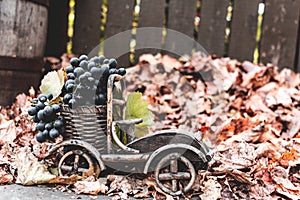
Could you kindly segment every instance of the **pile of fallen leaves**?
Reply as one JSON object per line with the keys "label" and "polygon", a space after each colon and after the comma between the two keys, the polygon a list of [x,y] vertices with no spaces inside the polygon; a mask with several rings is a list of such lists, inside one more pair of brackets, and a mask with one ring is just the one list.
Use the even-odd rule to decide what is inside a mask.
{"label": "pile of fallen leaves", "polygon": [[[139,91],[143,93],[143,98],[149,102],[149,108],[154,114],[155,124],[150,130],[154,132],[160,129],[177,128],[195,132],[199,138],[205,140],[212,148],[215,153],[207,171],[199,172],[198,178],[193,188],[193,193],[186,197],[198,196],[202,199],[272,199],[277,198],[298,199],[300,194],[300,164],[299,160],[300,152],[300,76],[287,68],[279,71],[277,67],[270,65],[258,65],[248,62],[241,62],[227,58],[213,58],[196,52],[193,57],[176,59],[166,55],[142,55],[138,64],[128,69],[125,78],[126,91],[125,95],[133,91]],[[56,183],[72,184],[73,190],[79,193],[96,194],[103,193],[115,198],[127,198],[131,196],[138,198],[153,197],[157,198],[166,196],[156,186],[152,177],[143,178],[112,175],[96,180],[91,177],[86,180],[82,180],[78,177],[62,178],[49,173],[41,161],[51,144],[47,143],[40,144],[35,141],[35,128],[26,111],[30,105],[30,101],[35,95],[32,89],[29,96],[22,94],[16,97],[16,102],[9,108],[0,107],[0,184],[17,182],[23,184]],[[68,60],[64,57],[64,65]]]}

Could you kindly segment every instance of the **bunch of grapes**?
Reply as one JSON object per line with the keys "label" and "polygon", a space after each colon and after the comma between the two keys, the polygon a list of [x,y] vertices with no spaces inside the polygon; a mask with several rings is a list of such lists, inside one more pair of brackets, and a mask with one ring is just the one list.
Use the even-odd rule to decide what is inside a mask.
{"label": "bunch of grapes", "polygon": [[33,116],[33,120],[36,124],[37,122],[36,129],[39,131],[36,137],[37,141],[41,143],[46,141],[47,140],[52,140],[62,134],[64,130],[64,120],[62,116],[59,116],[60,109],[60,105],[53,103],[52,105],[51,100],[53,99],[53,95],[51,93],[47,96],[43,94],[39,94],[38,98],[34,98],[32,101],[32,105],[28,110],[28,115]]}
{"label": "bunch of grapes", "polygon": [[114,59],[106,59],[103,55],[94,57],[90,59],[85,55],[82,55],[78,58],[75,57],[70,60],[71,66],[66,67],[67,79],[64,86],[66,92],[63,97],[63,102],[69,105],[70,108],[74,108],[83,105],[105,105],[107,98],[107,83],[109,75],[114,74],[125,75],[127,71],[123,68],[117,69],[117,61]]}

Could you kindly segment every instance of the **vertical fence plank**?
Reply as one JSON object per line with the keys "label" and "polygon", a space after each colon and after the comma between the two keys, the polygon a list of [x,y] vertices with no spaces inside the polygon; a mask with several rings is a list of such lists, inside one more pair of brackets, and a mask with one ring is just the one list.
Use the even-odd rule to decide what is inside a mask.
{"label": "vertical fence plank", "polygon": [[256,45],[257,18],[258,16],[258,5],[260,0],[239,0],[234,2],[233,13],[231,27],[231,33],[228,54],[230,57],[238,59],[242,61],[247,60],[253,61],[253,53],[255,49]]}
{"label": "vertical fence plank", "polygon": [[296,53],[296,47],[298,32],[299,14],[300,0],[267,0],[266,3],[261,44],[261,54],[260,58],[263,63],[271,62],[271,63],[280,67],[287,67],[294,68],[294,64]]}
{"label": "vertical fence plank", "polygon": [[78,54],[87,54],[100,43],[100,36],[101,14],[101,10],[102,0],[76,0],[75,7],[75,12],[74,31],[74,35],[72,43],[72,49],[73,53]]}
{"label": "vertical fence plank", "polygon": [[[133,14],[134,5],[135,1],[133,0],[108,0],[108,9],[106,26],[105,31],[105,35],[104,52],[105,56],[109,57],[113,57],[117,58],[117,60],[120,66],[125,66],[125,67],[130,65],[130,61],[129,57],[130,53],[130,47],[131,33]],[[121,33],[121,35],[111,38],[112,36]],[[111,39],[107,40],[109,37]]]}
{"label": "vertical fence plank", "polygon": [[178,40],[178,34],[174,33],[168,31],[166,38],[165,48],[172,53],[176,52],[177,56],[185,54],[190,54],[193,47],[194,21],[196,10],[197,0],[170,0],[169,5],[168,11],[167,28],[180,32],[186,35],[188,37],[185,39],[181,37],[184,40]]}
{"label": "vertical fence plank", "polygon": [[200,15],[201,19],[199,28],[198,37],[198,43],[204,47],[208,53],[215,54],[220,57],[224,55],[224,51],[226,22],[227,8],[229,4],[230,0],[225,0],[221,1],[217,0],[201,0],[201,11]]}
{"label": "vertical fence plank", "polygon": [[[165,1],[159,0],[142,0],[140,6],[140,12],[138,22],[138,28],[149,27],[157,27],[161,28],[164,26],[165,8]],[[135,55],[136,61],[141,54],[146,53],[150,53],[154,54],[159,52],[161,51],[162,39],[162,33],[161,29],[149,29],[149,31],[145,30],[141,30],[137,29],[136,40],[136,46]],[[145,49],[142,47],[149,47],[147,46],[158,47],[160,48],[158,49],[153,49],[155,48],[149,49]],[[153,16],[155,17],[150,17]]]}
{"label": "vertical fence plank", "polygon": [[50,3],[48,15],[48,24],[47,39],[45,55],[50,56],[54,56],[58,57],[62,55],[62,53],[66,53],[66,46],[68,39],[67,32],[68,22],[69,0],[51,0]]}
{"label": "vertical fence plank", "polygon": [[300,71],[300,13],[299,13],[298,28],[298,32],[297,45],[296,49],[297,51],[296,50],[295,65],[295,71],[299,73]]}

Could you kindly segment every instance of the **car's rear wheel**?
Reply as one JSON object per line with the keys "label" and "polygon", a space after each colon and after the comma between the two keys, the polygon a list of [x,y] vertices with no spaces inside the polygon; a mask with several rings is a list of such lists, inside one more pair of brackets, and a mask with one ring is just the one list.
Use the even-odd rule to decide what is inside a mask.
{"label": "car's rear wheel", "polygon": [[58,169],[59,175],[64,176],[69,176],[74,174],[86,177],[93,175],[97,177],[100,173],[100,168],[93,157],[88,154],[87,152],[82,149],[71,149],[69,150],[64,152],[64,153],[60,159],[58,165]]}
{"label": "car's rear wheel", "polygon": [[194,167],[190,160],[180,153],[175,152],[166,155],[161,158],[155,168],[155,179],[158,186],[165,192],[172,195],[179,195],[186,192],[190,190],[195,181],[196,177],[196,172]]}

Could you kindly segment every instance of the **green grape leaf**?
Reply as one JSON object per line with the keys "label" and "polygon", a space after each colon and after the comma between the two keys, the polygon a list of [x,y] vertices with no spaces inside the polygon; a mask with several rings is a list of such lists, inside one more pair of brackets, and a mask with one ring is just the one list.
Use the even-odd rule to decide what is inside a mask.
{"label": "green grape leaf", "polygon": [[151,112],[148,108],[148,103],[140,98],[142,97],[142,93],[138,92],[134,92],[129,95],[126,102],[125,119],[131,119],[142,118],[143,122],[137,125],[135,129],[136,137],[140,137],[148,133],[148,126],[152,126],[154,124],[154,120],[153,116]]}
{"label": "green grape leaf", "polygon": [[63,70],[59,70],[57,71],[52,71],[46,74],[42,80],[41,83],[40,88],[39,88],[42,93],[46,95],[51,94],[53,95],[53,99],[56,99],[60,94],[64,85],[64,72]]}

